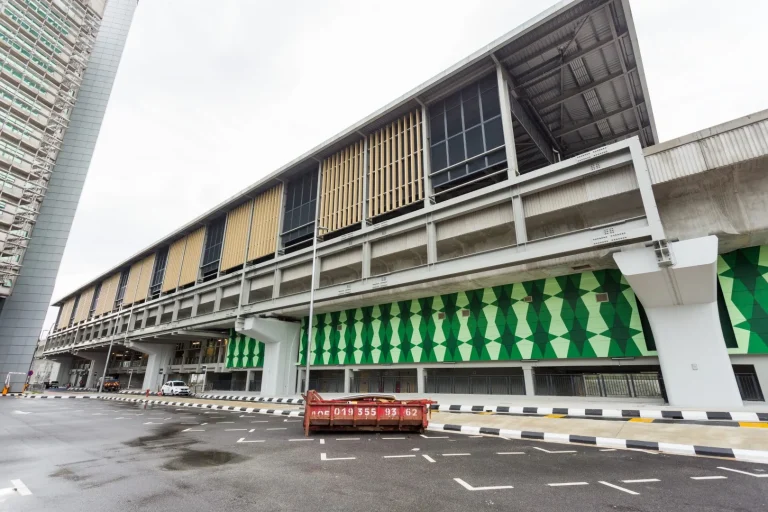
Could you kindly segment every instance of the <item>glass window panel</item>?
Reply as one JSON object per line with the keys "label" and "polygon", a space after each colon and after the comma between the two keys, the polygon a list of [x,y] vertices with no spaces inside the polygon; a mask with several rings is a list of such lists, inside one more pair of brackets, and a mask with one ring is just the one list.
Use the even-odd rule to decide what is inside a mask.
{"label": "glass window panel", "polygon": [[433,187],[437,187],[449,181],[449,172],[445,172],[432,177],[432,183]]}
{"label": "glass window panel", "polygon": [[464,123],[465,129],[478,125],[481,121],[480,116],[480,108],[478,98],[474,97],[467,101],[466,99],[463,103],[464,115]]}
{"label": "glass window panel", "polygon": [[500,146],[504,144],[504,139],[501,118],[498,117],[489,121],[484,124],[486,144],[486,151]]}
{"label": "glass window panel", "polygon": [[442,112],[439,116],[433,117],[431,118],[430,127],[430,135],[432,143],[437,143],[443,141],[445,137],[444,116]]}
{"label": "glass window panel", "polygon": [[478,158],[468,164],[468,172],[471,173],[479,171],[487,167],[486,158]]}
{"label": "glass window panel", "polygon": [[498,85],[497,77],[495,73],[491,73],[479,81],[479,86],[481,93],[489,89]]}
{"label": "glass window panel", "polygon": [[466,131],[466,157],[471,158],[484,152],[485,150],[483,142],[482,126],[478,126]]}
{"label": "glass window panel", "polygon": [[447,110],[451,108],[455,107],[459,105],[461,101],[461,96],[460,92],[458,92],[445,99],[445,109]]}
{"label": "glass window panel", "polygon": [[449,171],[448,172],[451,181],[465,176],[467,173],[467,165],[463,165]]}
{"label": "glass window panel", "polygon": [[496,88],[492,88],[482,93],[482,105],[483,119],[487,120],[500,114],[499,100],[499,96]]}
{"label": "glass window panel", "polygon": [[453,165],[466,159],[465,152],[463,136],[462,134],[453,137],[448,139],[449,165]]}
{"label": "glass window panel", "polygon": [[488,161],[488,166],[507,161],[506,160],[506,153],[503,148],[499,150],[488,155],[487,159]]}
{"label": "glass window panel", "polygon": [[432,146],[431,151],[431,163],[432,167],[435,171],[440,170],[447,167],[446,142],[442,142]]}
{"label": "glass window panel", "polygon": [[458,106],[453,108],[446,111],[447,131],[447,136],[450,137],[456,135],[462,131],[462,125],[461,108]]}
{"label": "glass window panel", "polygon": [[473,84],[466,87],[461,91],[462,100],[465,101],[474,97],[477,97],[478,93],[478,87],[477,83],[473,83]]}

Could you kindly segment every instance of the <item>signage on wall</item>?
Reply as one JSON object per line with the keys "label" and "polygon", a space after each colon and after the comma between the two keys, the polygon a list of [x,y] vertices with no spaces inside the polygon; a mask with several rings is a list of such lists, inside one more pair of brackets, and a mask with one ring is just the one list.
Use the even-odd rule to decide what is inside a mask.
{"label": "signage on wall", "polygon": [[159,369],[159,374],[162,375],[163,375],[164,369],[162,368]]}

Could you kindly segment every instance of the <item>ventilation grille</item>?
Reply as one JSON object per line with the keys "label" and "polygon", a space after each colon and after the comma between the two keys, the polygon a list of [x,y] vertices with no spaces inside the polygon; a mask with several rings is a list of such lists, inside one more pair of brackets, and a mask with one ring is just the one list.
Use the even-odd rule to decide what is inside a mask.
{"label": "ventilation grille", "polygon": [[607,293],[597,293],[596,296],[596,300],[598,303],[607,302],[609,301],[609,298]]}
{"label": "ventilation grille", "polygon": [[523,302],[530,303],[534,302],[533,301],[533,297],[529,295],[523,298]]}

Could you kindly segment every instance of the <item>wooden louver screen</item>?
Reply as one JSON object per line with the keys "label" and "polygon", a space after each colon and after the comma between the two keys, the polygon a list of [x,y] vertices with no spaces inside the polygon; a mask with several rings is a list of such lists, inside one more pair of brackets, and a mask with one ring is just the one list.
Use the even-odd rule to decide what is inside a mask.
{"label": "wooden louver screen", "polygon": [[57,329],[61,329],[67,327],[72,311],[76,297],[72,295],[63,305],[59,316],[59,320],[57,324]]}
{"label": "wooden louver screen", "polygon": [[134,298],[134,302],[145,300],[148,295],[154,264],[156,254],[154,253],[142,260],[142,267],[140,277],[137,284],[137,287]]}
{"label": "wooden louver screen", "polygon": [[368,144],[369,150],[368,201],[368,217],[374,217],[423,200],[424,194],[422,152],[422,126],[421,111],[417,109],[369,136]]}
{"label": "wooden louver screen", "polygon": [[113,308],[121,273],[119,272],[108,278],[103,282],[94,314],[95,317],[111,311]]}
{"label": "wooden louver screen", "polygon": [[254,209],[247,260],[251,261],[275,253],[277,249],[278,224],[283,193],[283,187],[282,183],[258,195],[254,201]]}
{"label": "wooden louver screen", "polygon": [[224,236],[220,267],[221,271],[225,271],[234,267],[244,264],[249,224],[254,201],[249,201],[230,211],[227,215],[226,228]]}
{"label": "wooden louver screen", "polygon": [[187,235],[186,247],[180,274],[178,286],[182,286],[196,282],[198,276],[203,245],[205,237],[205,228],[204,226]]}
{"label": "wooden louver screen", "polygon": [[87,319],[87,317],[92,300],[95,289],[94,285],[81,294],[81,297],[78,304],[78,308],[76,312],[75,311],[74,323],[78,323]]}
{"label": "wooden louver screen", "polygon": [[364,156],[364,142],[360,141],[346,148],[324,160],[322,164],[322,183],[320,213],[320,225],[332,232],[362,221]]}
{"label": "wooden louver screen", "polygon": [[138,261],[133,264],[130,269],[123,297],[122,305],[125,306],[133,303],[138,282],[140,277],[142,266],[142,261]]}
{"label": "wooden louver screen", "polygon": [[169,249],[168,257],[166,266],[166,270],[161,291],[163,293],[175,290],[178,285],[184,256],[187,237],[184,237],[172,243]]}

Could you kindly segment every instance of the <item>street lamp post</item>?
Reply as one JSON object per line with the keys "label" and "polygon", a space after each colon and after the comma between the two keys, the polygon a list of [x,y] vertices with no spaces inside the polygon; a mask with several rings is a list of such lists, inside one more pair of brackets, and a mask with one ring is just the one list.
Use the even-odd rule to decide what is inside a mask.
{"label": "street lamp post", "polygon": [[305,383],[305,393],[308,393],[309,389],[310,359],[311,348],[313,339],[313,332],[312,325],[313,321],[314,299],[315,284],[316,280],[315,278],[317,262],[317,243],[319,235],[321,231],[327,231],[327,228],[321,226],[317,226],[313,238],[312,274],[311,275],[310,292],[309,313],[309,317],[307,329],[307,337],[308,339],[305,358],[306,358]]}

